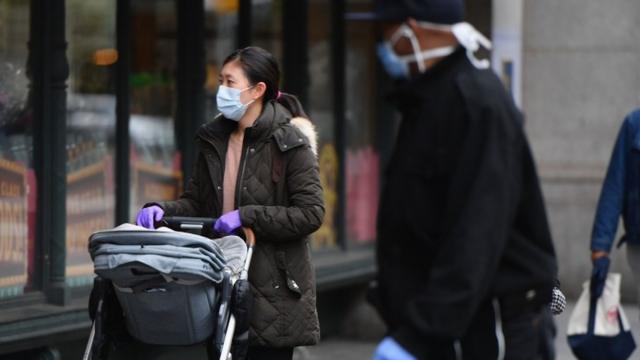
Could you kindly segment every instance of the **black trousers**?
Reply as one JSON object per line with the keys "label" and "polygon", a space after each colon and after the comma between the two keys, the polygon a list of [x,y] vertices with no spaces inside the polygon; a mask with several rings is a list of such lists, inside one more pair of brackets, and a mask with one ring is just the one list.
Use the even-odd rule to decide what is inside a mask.
{"label": "black trousers", "polygon": [[291,360],[293,356],[293,348],[273,348],[257,346],[250,346],[248,352],[248,360]]}
{"label": "black trousers", "polygon": [[535,308],[527,308],[517,311],[503,312],[498,302],[484,304],[478,311],[465,335],[456,343],[444,342],[430,350],[429,358],[452,360],[456,359],[473,360],[489,360],[494,359],[517,360],[547,360],[553,350],[548,348],[549,344],[548,329],[550,319],[543,306]]}

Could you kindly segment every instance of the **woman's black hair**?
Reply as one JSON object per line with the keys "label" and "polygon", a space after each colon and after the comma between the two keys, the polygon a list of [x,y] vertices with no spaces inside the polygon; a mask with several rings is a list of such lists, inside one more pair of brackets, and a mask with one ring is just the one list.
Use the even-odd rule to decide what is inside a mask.
{"label": "woman's black hair", "polygon": [[264,49],[259,47],[251,46],[236,50],[229,55],[223,62],[223,66],[232,61],[238,61],[249,81],[252,86],[263,81],[266,85],[266,90],[263,99],[263,103],[271,100],[275,100],[289,110],[294,117],[299,116],[308,118],[298,98],[294,95],[278,91],[278,86],[280,78],[280,73],[277,61],[273,55]]}

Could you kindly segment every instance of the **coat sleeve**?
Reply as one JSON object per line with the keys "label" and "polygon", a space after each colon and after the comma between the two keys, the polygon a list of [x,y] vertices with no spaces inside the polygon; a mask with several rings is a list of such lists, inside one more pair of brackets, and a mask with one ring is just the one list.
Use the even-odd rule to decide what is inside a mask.
{"label": "coat sleeve", "polygon": [[603,251],[610,252],[618,226],[618,221],[622,211],[625,187],[627,155],[630,149],[629,142],[630,126],[627,118],[623,124],[619,132],[611,157],[605,179],[603,183],[598,203],[592,230],[591,243],[591,251]]}
{"label": "coat sleeve", "polygon": [[179,199],[171,201],[167,201],[156,203],[163,208],[166,216],[183,216],[190,217],[201,216],[202,212],[199,200],[201,199],[200,193],[201,189],[200,182],[204,180],[199,179],[199,174],[203,173],[197,170],[202,166],[206,166],[204,158],[200,152],[197,159],[192,172],[192,176],[188,182],[185,191],[180,195]]}
{"label": "coat sleeve", "polygon": [[239,210],[242,224],[253,229],[258,238],[266,238],[276,241],[287,241],[297,239],[312,233],[321,226],[324,215],[323,192],[320,183],[318,162],[312,151],[307,146],[288,151],[285,155],[289,157],[285,162],[286,166],[285,173],[285,186],[288,197],[288,206],[271,206],[253,205],[241,206]]}
{"label": "coat sleeve", "polygon": [[523,152],[524,135],[512,115],[504,110],[484,109],[479,114],[471,116],[466,130],[453,146],[459,146],[459,151],[452,165],[444,219],[442,236],[430,271],[422,284],[417,285],[421,290],[415,298],[407,299],[405,318],[410,322],[402,325],[393,335],[401,344],[410,348],[413,344],[424,344],[429,341],[460,339],[468,327],[481,302],[485,300],[491,285],[505,247],[513,218],[520,177],[519,153]]}

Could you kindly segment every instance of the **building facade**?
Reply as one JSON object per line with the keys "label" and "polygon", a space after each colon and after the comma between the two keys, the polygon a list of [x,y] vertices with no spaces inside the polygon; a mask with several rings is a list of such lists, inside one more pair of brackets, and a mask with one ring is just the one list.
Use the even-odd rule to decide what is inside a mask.
{"label": "building facade", "polygon": [[[375,217],[382,171],[393,144],[394,110],[382,100],[391,86],[375,55],[376,34],[372,23],[345,21],[345,13],[370,9],[372,1],[358,0],[30,0],[0,0],[0,354],[60,347],[66,342],[86,338],[88,331],[87,298],[93,276],[86,238],[94,231],[132,221],[139,207],[147,201],[176,198],[190,174],[196,150],[192,139],[197,128],[217,113],[214,103],[220,62],[235,48],[251,45],[263,46],[278,58],[283,75],[281,90],[298,95],[319,131],[319,159],[327,213],[323,227],[314,235],[312,245],[320,298],[366,283],[374,274]],[[634,0],[615,0],[604,3],[593,0],[483,0],[467,2],[467,19],[495,42],[490,56],[494,68],[525,114],[525,124],[540,172],[560,265],[562,290],[574,296],[590,274],[589,239],[596,202],[616,134],[625,114],[637,106],[640,93],[638,24],[640,3]],[[623,295],[627,300],[635,297],[623,250],[615,252],[613,270],[623,272]],[[340,306],[320,307],[325,320]]]}
{"label": "building facade", "polygon": [[24,351],[47,351],[66,342],[88,336],[87,297],[92,284],[93,268],[86,246],[90,233],[132,221],[139,207],[149,201],[177,198],[189,176],[196,152],[193,140],[196,129],[217,114],[215,100],[220,63],[234,49],[252,44],[266,48],[279,59],[283,77],[280,90],[298,95],[319,131],[319,159],[327,213],[323,227],[313,237],[312,244],[319,291],[324,292],[369,280],[375,271],[373,251],[381,158],[385,155],[385,129],[378,126],[377,117],[384,112],[378,99],[380,89],[374,47],[373,25],[347,24],[343,16],[347,10],[371,6],[366,2],[281,0],[277,1],[75,0],[0,0],[0,355]]}

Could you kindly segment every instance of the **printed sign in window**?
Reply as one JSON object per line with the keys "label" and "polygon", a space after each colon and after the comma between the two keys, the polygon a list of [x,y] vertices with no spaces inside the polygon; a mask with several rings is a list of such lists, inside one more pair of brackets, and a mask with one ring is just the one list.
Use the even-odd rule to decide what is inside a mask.
{"label": "printed sign in window", "polygon": [[0,159],[0,298],[22,294],[24,286],[27,281],[28,246],[28,213],[26,187],[26,168],[20,164]]}

